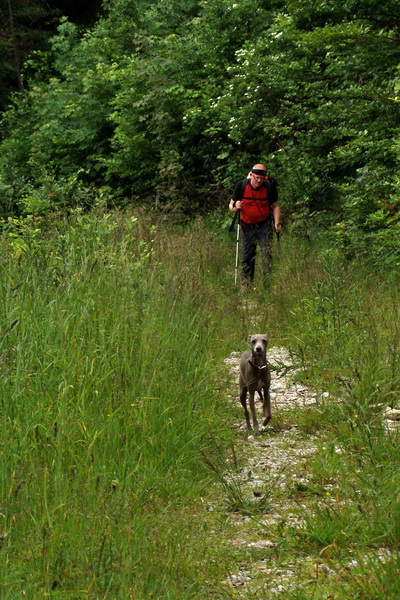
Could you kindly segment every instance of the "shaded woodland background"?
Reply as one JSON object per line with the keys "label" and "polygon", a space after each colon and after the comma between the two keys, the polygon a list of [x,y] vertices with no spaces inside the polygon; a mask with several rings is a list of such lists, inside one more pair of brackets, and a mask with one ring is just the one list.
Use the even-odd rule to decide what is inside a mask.
{"label": "shaded woodland background", "polygon": [[80,2],[78,7],[65,0],[51,1],[0,0],[0,113],[0,209],[4,219],[11,215],[44,214],[101,201],[122,207],[128,204],[148,205],[178,218],[212,211],[222,228],[227,226],[226,206],[233,186],[255,161],[265,162],[269,172],[278,180],[286,228],[310,236],[323,232],[349,259],[361,256],[390,273],[399,272],[399,237],[400,59],[400,2],[396,0],[351,0],[339,2],[318,0],[154,0],[99,0]]}

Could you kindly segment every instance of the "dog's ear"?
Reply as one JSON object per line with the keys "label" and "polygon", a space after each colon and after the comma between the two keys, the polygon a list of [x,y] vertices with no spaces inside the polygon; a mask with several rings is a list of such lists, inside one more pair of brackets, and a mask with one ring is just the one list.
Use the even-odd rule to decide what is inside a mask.
{"label": "dog's ear", "polygon": [[248,335],[248,341],[251,345],[252,341],[253,335]]}

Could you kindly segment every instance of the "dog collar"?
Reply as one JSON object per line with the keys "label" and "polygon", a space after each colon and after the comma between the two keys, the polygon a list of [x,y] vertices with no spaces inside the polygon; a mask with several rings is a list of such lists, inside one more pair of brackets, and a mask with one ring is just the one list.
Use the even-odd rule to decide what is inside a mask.
{"label": "dog collar", "polygon": [[266,365],[261,366],[257,365],[256,365],[251,361],[249,359],[249,365],[250,363],[252,367],[253,366],[256,369],[261,371],[261,370],[266,368],[268,366]]}

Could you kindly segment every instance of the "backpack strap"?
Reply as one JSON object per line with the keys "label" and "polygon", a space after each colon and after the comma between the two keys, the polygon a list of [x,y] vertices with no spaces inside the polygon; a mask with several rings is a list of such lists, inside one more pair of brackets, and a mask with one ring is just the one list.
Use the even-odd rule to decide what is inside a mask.
{"label": "backpack strap", "polygon": [[242,187],[240,197],[242,199],[244,195],[246,187],[250,181],[251,180],[247,178],[243,180],[242,181]]}
{"label": "backpack strap", "polygon": [[[267,176],[263,182],[263,186],[267,189],[268,193],[268,199],[267,199],[270,204],[272,203],[272,200],[270,196],[271,189],[271,185],[275,180],[272,179]],[[242,186],[241,190],[240,199],[243,199],[245,191],[246,188],[249,183],[250,185],[250,179],[245,179],[243,180],[242,181]]]}
{"label": "backpack strap", "polygon": [[[276,181],[275,180],[267,176],[266,177],[263,184],[267,189],[268,192],[272,191],[271,190],[271,184]],[[242,180],[242,187],[240,197],[243,198],[246,187],[250,182],[250,179],[246,178],[247,179]]]}

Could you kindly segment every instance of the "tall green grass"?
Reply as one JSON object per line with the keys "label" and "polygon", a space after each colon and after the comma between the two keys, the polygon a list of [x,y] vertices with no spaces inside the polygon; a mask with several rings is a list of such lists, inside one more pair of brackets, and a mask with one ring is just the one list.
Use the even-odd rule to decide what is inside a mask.
{"label": "tall green grass", "polygon": [[[327,562],[335,575],[332,582],[325,581],[314,597],[319,598],[330,592],[334,598],[389,599],[399,597],[400,501],[399,489],[400,429],[383,418],[387,407],[400,408],[400,364],[399,360],[400,338],[399,289],[388,273],[379,275],[369,271],[361,264],[348,265],[332,250],[319,250],[310,263],[313,249],[296,261],[284,260],[283,269],[293,269],[293,264],[303,264],[302,272],[306,282],[297,282],[275,285],[275,300],[286,299],[291,287],[289,307],[283,314],[283,338],[299,371],[296,376],[320,392],[317,407],[296,412],[296,421],[304,434],[317,433],[320,440],[317,453],[307,461],[305,468],[311,482],[303,489],[293,491],[299,502],[308,502],[304,528],[288,532],[292,553],[315,553],[315,559]],[[289,598],[303,597],[300,586]],[[291,240],[288,244],[288,253],[295,251]]]}
{"label": "tall green grass", "polygon": [[0,314],[2,376],[0,380],[2,567],[2,598],[32,597],[111,598],[198,598],[206,578],[212,587],[214,563],[208,564],[208,544],[202,530],[204,517],[195,516],[210,480],[199,452],[208,446],[208,433],[224,431],[224,414],[217,402],[212,375],[227,351],[222,329],[225,308],[211,272],[216,266],[196,230],[187,237],[170,235],[130,216],[79,213],[51,223],[33,219],[8,222],[2,237],[1,309]]}
{"label": "tall green grass", "polygon": [[[343,576],[342,598],[385,598],[381,572],[386,569],[391,591],[396,590],[400,515],[396,467],[399,459],[398,434],[386,432],[382,417],[383,408],[398,401],[399,320],[395,300],[396,286],[378,282],[371,274],[348,269],[334,254],[321,251],[321,245],[287,237],[275,249],[275,262],[268,291],[263,290],[258,273],[253,291],[234,286],[234,240],[212,230],[200,220],[185,228],[153,221],[145,214],[108,213],[100,208],[88,214],[78,210],[68,217],[14,219],[3,224],[1,243],[0,358],[0,511],[1,599],[21,598],[200,599],[231,597],[223,582],[234,567],[235,553],[228,543],[229,528],[222,511],[206,511],[210,498],[217,502],[232,489],[217,485],[223,479],[224,457],[234,442],[232,420],[243,417],[238,402],[235,409],[226,394],[231,381],[223,360],[234,350],[245,350],[247,334],[267,331],[273,345],[285,344],[300,372],[296,375],[322,392],[318,406],[293,415],[303,436],[317,432],[322,436],[320,451],[307,464],[311,480],[308,489],[292,491],[314,506],[303,532],[289,527],[285,532],[285,560],[301,562],[303,554],[329,552],[338,565],[357,552],[365,557],[357,572]],[[328,482],[338,487],[337,501],[321,503]],[[380,562],[378,550],[383,546],[390,550],[392,559]],[[223,512],[229,504],[229,496],[219,504]],[[246,505],[235,496],[235,507]],[[218,465],[216,477],[209,465]],[[295,597],[303,593],[300,583]]]}

